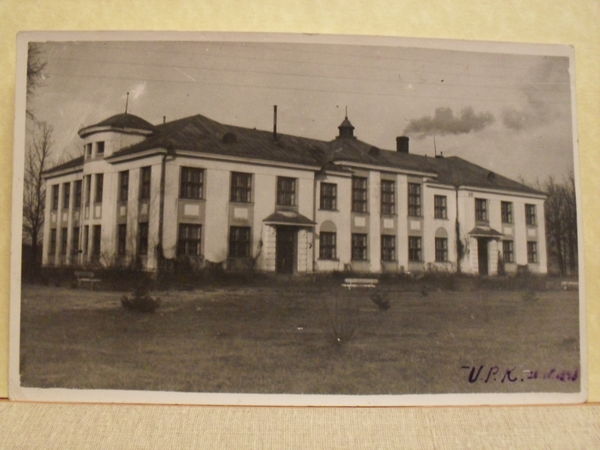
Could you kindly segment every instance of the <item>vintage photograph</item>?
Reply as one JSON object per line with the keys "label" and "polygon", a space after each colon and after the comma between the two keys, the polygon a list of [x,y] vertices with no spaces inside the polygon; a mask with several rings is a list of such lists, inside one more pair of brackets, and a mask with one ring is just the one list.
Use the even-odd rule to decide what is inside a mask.
{"label": "vintage photograph", "polygon": [[155,393],[174,393],[178,402],[272,404],[405,404],[573,402],[584,399],[582,323],[576,135],[572,52],[568,47],[378,38],[252,34],[157,34],[139,39],[135,33],[55,35],[28,35],[21,47],[21,92],[17,94],[15,162],[15,200],[21,202],[13,229],[13,282],[11,352],[11,394],[13,398],[158,401]]}

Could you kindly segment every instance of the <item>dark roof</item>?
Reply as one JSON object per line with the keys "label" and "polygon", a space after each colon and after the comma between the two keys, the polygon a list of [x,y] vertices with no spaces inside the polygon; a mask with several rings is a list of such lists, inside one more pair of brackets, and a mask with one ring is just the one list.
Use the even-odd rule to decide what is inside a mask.
{"label": "dark roof", "polygon": [[122,113],[110,117],[100,122],[83,128],[79,130],[79,135],[85,135],[87,130],[97,127],[107,127],[127,129],[143,130],[154,131],[155,126],[138,116],[127,113]]}
{"label": "dark roof", "polygon": [[263,220],[267,223],[285,224],[303,226],[311,226],[315,224],[315,223],[305,216],[293,210],[287,210],[283,211],[276,211]]}
{"label": "dark roof", "polygon": [[347,116],[346,116],[342,122],[338,127],[339,128],[350,128],[354,129],[355,128],[349,120]]}
{"label": "dark roof", "polygon": [[48,169],[43,172],[44,175],[50,174],[56,172],[73,168],[74,169],[78,167],[83,165],[84,160],[83,156],[79,156],[61,164],[59,164]]}
{"label": "dark roof", "polygon": [[[140,142],[115,152],[110,158],[129,155],[145,150],[158,149],[193,151],[254,159],[312,166],[325,167],[332,170],[336,162],[342,161],[377,166],[383,169],[390,168],[433,174],[439,183],[455,186],[469,186],[539,194],[543,193],[457,157],[435,158],[408,153],[380,149],[351,136],[336,138],[330,141],[326,141],[283,134],[278,134],[275,140],[272,132],[223,124],[201,115],[192,116],[154,126],[139,117],[129,114],[118,114],[93,126],[123,126],[150,129],[154,132]],[[340,126],[352,126],[347,116]]]}
{"label": "dark roof", "polygon": [[[320,165],[324,158],[323,142],[311,139],[282,134],[278,134],[275,141],[272,132],[222,124],[200,114],[159,125],[155,127],[155,133],[141,142],[116,152],[113,156],[122,156],[149,149],[159,148],[194,151],[219,154],[236,157],[242,157],[315,166]],[[224,139],[225,134],[229,136]]]}
{"label": "dark roof", "polygon": [[504,235],[492,228],[488,227],[476,226],[478,227],[473,228],[468,234],[472,236],[479,237],[501,237]]}
{"label": "dark roof", "polygon": [[333,140],[328,143],[328,156],[330,161],[343,161],[401,169],[410,170],[421,172],[435,173],[429,162],[432,159],[425,156],[379,149],[358,139],[352,138],[339,138]]}
{"label": "dark roof", "polygon": [[444,157],[442,158],[429,158],[429,163],[438,176],[435,181],[444,184],[456,186],[467,186],[514,191],[540,195],[545,195],[544,193],[521,183],[515,181],[458,157]]}

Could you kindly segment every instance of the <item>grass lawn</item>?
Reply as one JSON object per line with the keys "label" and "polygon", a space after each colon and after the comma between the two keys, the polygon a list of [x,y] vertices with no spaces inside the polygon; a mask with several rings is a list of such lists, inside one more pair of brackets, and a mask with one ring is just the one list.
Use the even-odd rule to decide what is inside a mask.
{"label": "grass lawn", "polygon": [[[386,284],[379,289],[392,305],[388,311],[380,311],[362,290],[346,291],[334,284],[312,284],[306,280],[262,286],[214,288],[159,292],[163,304],[154,315],[124,310],[119,303],[122,292],[85,290],[24,284],[22,293],[21,372],[23,386],[215,392],[373,394],[488,392],[578,392],[580,379],[560,381],[562,370],[579,370],[578,292],[550,291],[529,292],[504,290],[431,291],[404,291],[399,283]],[[342,333],[340,344],[332,330],[332,324],[354,333],[349,339]],[[469,382],[470,368],[483,366],[478,380]],[[497,374],[485,381],[492,366],[498,366]],[[537,379],[528,379],[526,370],[537,371]],[[514,368],[507,379],[505,370]]]}

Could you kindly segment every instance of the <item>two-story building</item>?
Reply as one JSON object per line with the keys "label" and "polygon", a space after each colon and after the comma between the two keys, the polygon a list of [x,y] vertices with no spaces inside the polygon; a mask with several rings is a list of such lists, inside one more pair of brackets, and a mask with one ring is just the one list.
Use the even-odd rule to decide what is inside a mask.
{"label": "two-story building", "polygon": [[507,273],[526,265],[531,272],[546,273],[547,267],[543,193],[457,157],[432,157],[410,154],[408,137],[398,137],[395,151],[376,148],[357,139],[348,117],[339,125],[339,135],[329,142],[222,124],[200,115],[154,125],[132,114],[120,114],[79,130],[84,155],[46,171],[47,196],[43,238],[43,264],[47,266],[80,265],[126,266],[131,264],[152,271],[165,261],[185,262],[192,267],[201,267],[208,262],[219,263],[231,270],[251,269],[292,273],[341,270],[372,272],[408,272],[433,270],[496,275],[501,265]]}

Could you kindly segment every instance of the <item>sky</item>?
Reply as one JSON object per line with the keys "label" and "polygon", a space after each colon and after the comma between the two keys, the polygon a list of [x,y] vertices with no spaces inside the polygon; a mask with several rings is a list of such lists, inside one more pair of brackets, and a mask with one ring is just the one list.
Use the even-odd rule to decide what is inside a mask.
{"label": "sky", "polygon": [[197,114],[228,124],[268,130],[272,129],[273,105],[278,105],[278,132],[326,140],[334,139],[346,110],[358,138],[383,149],[394,149],[396,136],[409,135],[411,153],[433,156],[436,151],[448,156],[459,156],[509,177],[534,183],[550,176],[563,178],[573,170],[573,149],[569,63],[567,57],[472,52],[396,46],[246,42],[97,42],[48,42],[39,44],[40,56],[46,63],[39,85],[27,100],[27,106],[39,120],[48,122],[54,129],[54,161],[62,161],[79,153],[82,146],[76,130],[124,111],[126,95],[129,91],[128,111],[155,124]]}

